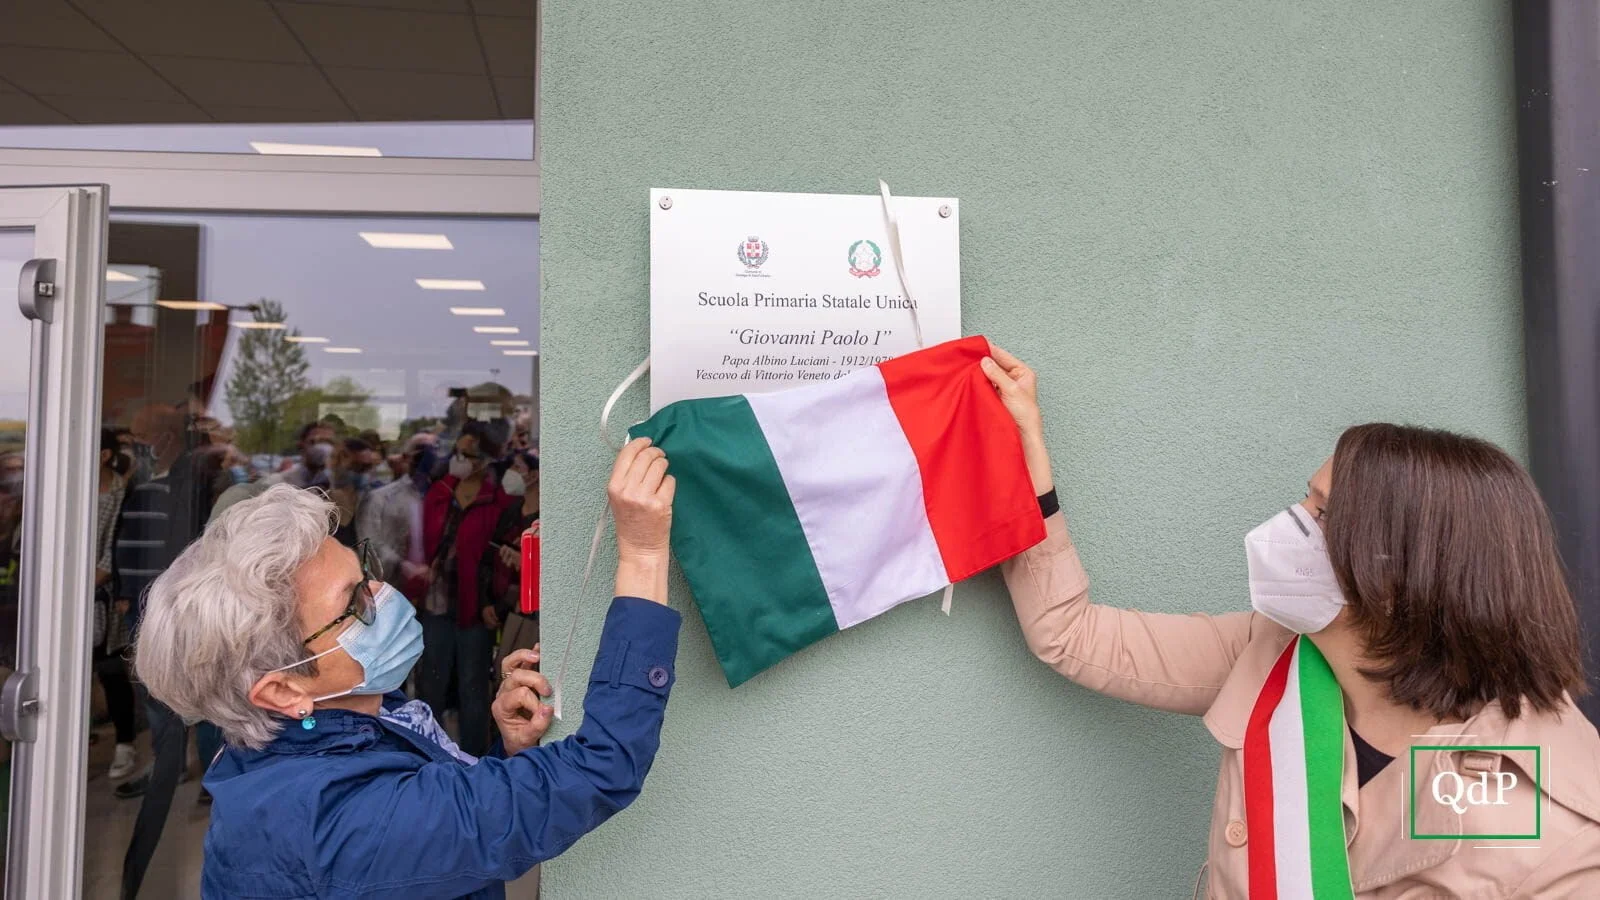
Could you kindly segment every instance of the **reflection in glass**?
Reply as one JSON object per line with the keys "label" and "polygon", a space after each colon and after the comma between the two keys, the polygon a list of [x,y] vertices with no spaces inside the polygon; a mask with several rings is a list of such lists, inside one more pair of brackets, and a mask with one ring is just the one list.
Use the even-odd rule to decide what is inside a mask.
{"label": "reflection in glass", "polygon": [[[21,313],[15,293],[22,265],[33,255],[34,237],[31,230],[0,229],[0,684],[15,670],[17,657],[18,596],[21,576],[22,496],[25,473],[25,447],[29,408],[29,378],[31,343],[31,326]],[[12,753],[11,743],[0,738],[0,884],[4,878],[9,823],[3,813],[9,809]]]}
{"label": "reflection in glass", "polygon": [[[326,491],[339,512],[333,536],[348,545],[369,539],[385,578],[420,598],[418,582],[434,562],[423,550],[421,497],[448,468],[448,450],[469,430],[500,449],[496,464],[508,467],[511,448],[537,448],[537,356],[514,355],[537,349],[537,222],[113,213],[109,245],[102,420],[127,465],[127,491],[111,552],[115,598],[127,612],[110,633],[126,636],[137,623],[139,593],[216,515],[278,483]],[[134,766],[124,767],[115,722],[96,724],[89,757],[88,832],[85,847],[86,897],[114,897],[139,880],[144,897],[194,895],[208,810],[199,780],[218,747],[216,730],[204,722],[190,728],[141,692],[137,701],[148,727],[133,743]],[[452,293],[426,289],[418,283],[481,281],[472,301],[504,310],[491,333],[473,328],[487,320],[452,315]],[[494,345],[508,333],[529,344],[513,348]]]}

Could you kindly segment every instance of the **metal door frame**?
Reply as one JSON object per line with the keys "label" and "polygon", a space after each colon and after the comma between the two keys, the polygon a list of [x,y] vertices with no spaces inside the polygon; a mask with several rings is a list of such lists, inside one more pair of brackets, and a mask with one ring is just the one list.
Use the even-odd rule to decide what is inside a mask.
{"label": "metal door frame", "polygon": [[17,713],[33,727],[33,739],[13,743],[6,877],[7,898],[66,898],[80,895],[87,747],[82,734],[88,711],[92,579],[98,444],[108,193],[104,185],[0,188],[0,228],[32,228],[35,259],[55,261],[48,288],[34,292],[31,276],[19,301],[34,305],[29,376],[30,416],[27,427],[16,679],[32,672],[33,684],[27,692],[4,690],[13,710],[31,695],[37,700]]}

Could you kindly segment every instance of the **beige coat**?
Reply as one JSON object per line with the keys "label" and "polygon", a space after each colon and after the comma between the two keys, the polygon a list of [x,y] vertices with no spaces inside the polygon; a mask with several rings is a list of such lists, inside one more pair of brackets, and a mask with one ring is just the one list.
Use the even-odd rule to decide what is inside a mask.
{"label": "beige coat", "polygon": [[[1438,726],[1413,741],[1419,745],[1490,745],[1539,747],[1540,800],[1534,804],[1534,752],[1417,751],[1415,785],[1407,758],[1398,758],[1358,791],[1353,744],[1346,734],[1343,799],[1351,875],[1360,898],[1600,898],[1600,735],[1570,702],[1560,715],[1530,714],[1509,721],[1494,703],[1464,724]],[[1107,695],[1163,710],[1201,716],[1223,751],[1210,831],[1207,896],[1243,899],[1248,889],[1247,843],[1241,750],[1246,723],[1267,672],[1294,634],[1251,611],[1213,615],[1152,614],[1089,603],[1087,577],[1060,514],[1049,518],[1047,541],[1005,564],[1002,569],[1029,647],[1039,658],[1075,682]],[[1468,806],[1462,815],[1435,799],[1432,786],[1438,773],[1450,771],[1477,782],[1484,771],[1492,788],[1503,769],[1519,776],[1501,806]],[[1530,833],[1539,828],[1539,840],[1491,840],[1470,835]],[[1408,820],[1414,809],[1417,834],[1451,835],[1444,839],[1412,839]],[[1446,775],[1442,784],[1447,797],[1456,776]]]}

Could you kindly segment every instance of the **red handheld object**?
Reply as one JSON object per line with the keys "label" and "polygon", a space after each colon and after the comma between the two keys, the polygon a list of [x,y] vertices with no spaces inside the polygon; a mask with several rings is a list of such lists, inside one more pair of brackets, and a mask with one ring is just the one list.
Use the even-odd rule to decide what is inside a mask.
{"label": "red handheld object", "polygon": [[521,557],[522,563],[520,580],[519,611],[526,616],[539,612],[539,573],[540,547],[538,535],[525,533],[521,538]]}

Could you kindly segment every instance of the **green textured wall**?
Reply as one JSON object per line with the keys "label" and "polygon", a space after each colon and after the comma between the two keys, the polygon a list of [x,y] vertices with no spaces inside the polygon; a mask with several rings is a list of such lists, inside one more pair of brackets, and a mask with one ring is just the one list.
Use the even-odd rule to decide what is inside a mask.
{"label": "green textured wall", "polygon": [[[1381,418],[1465,429],[1524,450],[1509,14],[1505,0],[1442,2],[820,2],[545,0],[543,43],[543,289],[546,635],[554,658],[571,613],[608,462],[594,425],[607,392],[647,351],[648,188],[659,186],[870,194],[881,175],[898,193],[960,197],[965,331],[986,334],[1041,369],[1048,431],[1065,505],[1101,602],[1170,611],[1247,609],[1241,539],[1247,529],[1296,498],[1344,425]],[[1028,655],[997,576],[960,585],[951,619],[921,600],[815,646],[733,692],[725,686],[681,579],[672,602],[686,613],[678,677],[657,765],[638,804],[545,869],[551,898],[956,897],[1186,898],[1203,854],[1218,753],[1200,721],[1136,708],[1085,692]],[[608,584],[590,590],[574,653],[580,678],[593,654]],[[642,418],[646,391],[636,391],[619,415]]]}

